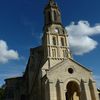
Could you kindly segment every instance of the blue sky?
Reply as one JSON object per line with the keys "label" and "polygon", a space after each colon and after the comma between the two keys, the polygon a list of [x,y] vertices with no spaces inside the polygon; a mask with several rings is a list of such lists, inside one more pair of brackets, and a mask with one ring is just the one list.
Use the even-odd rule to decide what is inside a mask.
{"label": "blue sky", "polygon": [[[0,46],[1,51],[0,56],[0,84],[1,86],[4,82],[5,77],[6,78],[13,77],[17,75],[19,76],[23,74],[25,67],[27,63],[29,54],[29,50],[31,47],[35,47],[41,44],[41,40],[40,38],[42,33],[42,29],[44,24],[44,19],[43,12],[44,8],[48,1],[49,0],[0,0],[0,40],[1,48]],[[65,26],[69,33],[70,39],[70,45],[75,59],[82,64],[93,71],[93,74],[97,82],[97,86],[100,87],[100,60],[99,62],[100,56],[100,6],[100,0],[56,0],[57,4],[58,4],[61,11],[63,25]],[[73,32],[75,33],[73,36]]]}

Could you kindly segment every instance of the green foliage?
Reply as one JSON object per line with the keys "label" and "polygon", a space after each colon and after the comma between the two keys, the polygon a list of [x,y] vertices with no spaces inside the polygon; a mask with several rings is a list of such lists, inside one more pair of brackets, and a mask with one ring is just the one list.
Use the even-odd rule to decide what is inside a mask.
{"label": "green foliage", "polygon": [[2,88],[0,88],[0,100],[3,100],[4,98],[4,89]]}

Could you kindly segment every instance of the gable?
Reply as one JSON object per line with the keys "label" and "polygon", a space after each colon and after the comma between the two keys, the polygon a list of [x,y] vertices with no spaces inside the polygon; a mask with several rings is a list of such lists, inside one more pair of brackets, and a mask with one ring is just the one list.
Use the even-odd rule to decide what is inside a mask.
{"label": "gable", "polygon": [[47,76],[53,78],[54,77],[59,79],[59,78],[63,79],[71,77],[76,78],[83,79],[81,78],[85,79],[83,78],[89,78],[93,75],[91,75],[91,71],[83,66],[77,62],[71,59],[66,59],[68,60],[65,60],[59,63],[54,66],[47,72]]}

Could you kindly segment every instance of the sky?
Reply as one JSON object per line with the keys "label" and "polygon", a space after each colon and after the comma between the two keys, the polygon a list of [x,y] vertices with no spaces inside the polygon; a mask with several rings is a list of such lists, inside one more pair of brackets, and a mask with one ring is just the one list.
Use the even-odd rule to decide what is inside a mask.
{"label": "sky", "polygon": [[[48,1],[49,0],[0,0],[0,86],[4,84],[4,79],[12,77],[19,76],[23,75],[29,57],[30,51],[29,53],[30,48],[32,48],[40,45],[41,43],[41,36],[43,33],[44,18],[43,11]],[[100,88],[100,59],[100,30],[100,0],[56,0],[56,1],[59,6],[61,12],[62,18],[62,22],[67,31],[69,35],[69,38],[70,48],[72,52],[73,56],[74,59],[91,70],[93,71],[93,76],[95,79],[97,83],[97,87]]]}

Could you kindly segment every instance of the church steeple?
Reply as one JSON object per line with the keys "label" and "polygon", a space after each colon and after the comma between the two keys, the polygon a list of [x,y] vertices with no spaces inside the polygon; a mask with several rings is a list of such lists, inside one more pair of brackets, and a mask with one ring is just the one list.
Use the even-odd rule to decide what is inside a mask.
{"label": "church steeple", "polygon": [[61,24],[61,15],[58,7],[56,2],[53,0],[49,0],[49,2],[45,8],[44,12],[45,18],[45,25],[57,24]]}
{"label": "church steeple", "polygon": [[[72,58],[71,55],[69,47],[68,39],[68,35],[66,30],[63,26],[61,20],[61,14],[59,9],[55,1],[53,0],[49,0],[48,4],[47,5],[44,10],[45,22],[44,26],[43,31],[44,32],[42,40],[44,51],[44,58],[49,60],[49,63],[52,63],[52,61],[56,61],[57,63],[62,60],[69,58]],[[54,64],[56,64],[55,62]]]}

